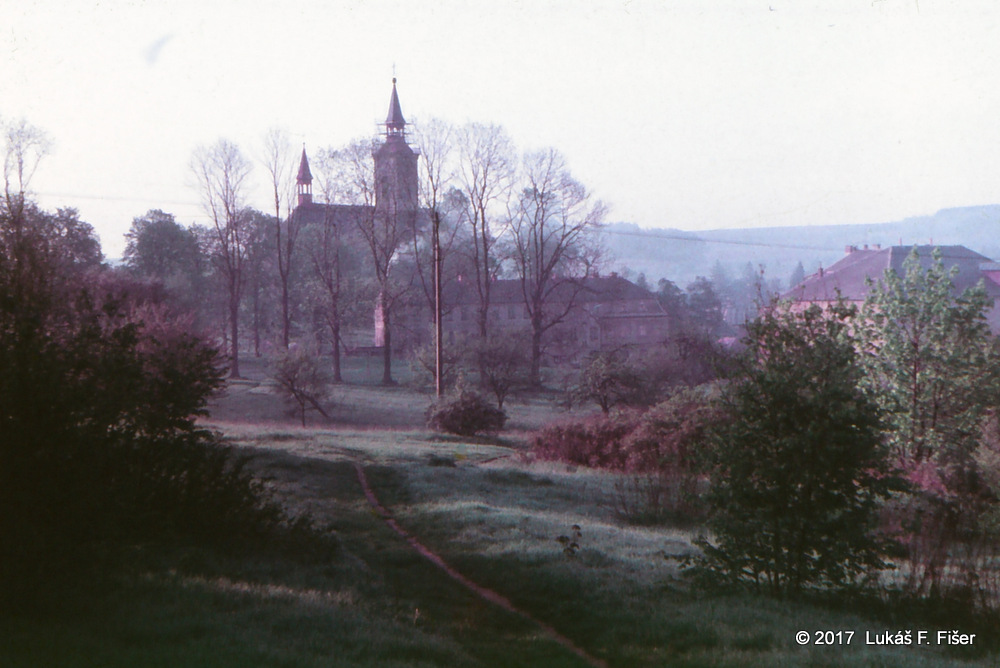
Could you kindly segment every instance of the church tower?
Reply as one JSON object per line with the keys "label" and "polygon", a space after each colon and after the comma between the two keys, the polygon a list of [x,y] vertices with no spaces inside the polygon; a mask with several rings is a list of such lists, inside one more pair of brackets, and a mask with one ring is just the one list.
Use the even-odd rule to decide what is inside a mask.
{"label": "church tower", "polygon": [[418,205],[418,179],[417,154],[406,142],[406,122],[401,111],[394,77],[388,113],[385,123],[384,143],[375,151],[376,210],[384,215],[393,215],[406,212],[416,212]]}
{"label": "church tower", "polygon": [[305,145],[303,148],[297,177],[297,185],[298,205],[300,206],[312,203],[312,196],[311,185],[313,178],[309,166],[305,149]]}

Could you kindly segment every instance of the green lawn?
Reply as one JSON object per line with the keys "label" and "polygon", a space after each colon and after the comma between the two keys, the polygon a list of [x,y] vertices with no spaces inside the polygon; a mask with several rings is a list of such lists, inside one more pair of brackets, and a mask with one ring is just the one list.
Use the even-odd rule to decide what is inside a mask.
{"label": "green lawn", "polygon": [[[526,464],[509,444],[442,438],[420,430],[304,429],[219,423],[234,442],[256,454],[255,464],[291,510],[310,513],[336,532],[336,542],[301,552],[263,548],[259,554],[228,556],[182,547],[165,554],[139,551],[127,575],[62,592],[45,592],[35,610],[0,612],[0,666],[526,666],[551,667],[588,665],[527,620],[484,602],[417,554],[369,508],[355,475],[354,462],[362,463],[377,494],[403,525],[473,581],[492,588],[611,666],[926,666],[997,665],[993,656],[938,647],[878,648],[864,646],[865,631],[938,629],[924,623],[892,621],[805,604],[747,596],[711,596],[692,591],[679,573],[677,557],[690,552],[690,532],[669,527],[629,527],[614,513],[614,485],[610,475],[558,465]],[[851,646],[801,647],[794,641],[796,631],[855,630]],[[578,549],[566,551],[561,535],[577,540]]]}

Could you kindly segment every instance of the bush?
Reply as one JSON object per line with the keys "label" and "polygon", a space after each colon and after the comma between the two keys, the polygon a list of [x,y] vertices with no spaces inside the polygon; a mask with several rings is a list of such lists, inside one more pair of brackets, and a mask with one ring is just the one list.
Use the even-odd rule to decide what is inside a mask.
{"label": "bush", "polygon": [[853,586],[885,565],[883,558],[892,545],[876,531],[879,506],[900,483],[887,469],[878,407],[862,393],[855,349],[850,337],[852,310],[842,306],[826,312],[815,306],[797,314],[774,305],[747,326],[747,348],[740,377],[726,389],[725,402],[732,419],[713,436],[713,469],[710,495],[712,542],[700,541],[705,554],[702,564],[712,578],[767,587],[774,593],[794,593],[810,587],[835,588]]}
{"label": "bush", "polygon": [[283,352],[274,363],[274,380],[282,396],[295,407],[295,411],[299,414],[302,426],[306,426],[306,409],[315,410],[328,419],[330,418],[322,404],[329,392],[329,379],[320,366],[315,352],[294,347]]}
{"label": "bush", "polygon": [[615,471],[622,474],[616,484],[616,504],[618,513],[629,521],[643,523],[667,519],[689,522],[704,515],[699,487],[705,472],[705,446],[709,429],[724,418],[713,388],[707,386],[681,392],[645,412],[625,410],[582,421],[546,427],[533,440],[532,453],[542,460],[556,460]]}
{"label": "bush", "polygon": [[626,439],[636,428],[638,413],[633,411],[620,411],[611,415],[595,417],[581,421],[547,426],[533,438],[531,450],[538,459],[561,461],[596,468],[603,468],[620,471],[624,469],[629,457],[625,444]]}
{"label": "bush", "polygon": [[664,519],[687,523],[703,519],[706,511],[702,488],[708,461],[707,451],[711,430],[719,428],[725,422],[725,414],[720,405],[714,387],[706,387],[682,391],[643,414],[636,427],[625,439],[624,447],[627,454],[625,469],[627,474],[616,486],[620,514],[632,521],[653,521]]}
{"label": "bush", "polygon": [[[214,434],[195,425],[209,397],[222,383],[222,368],[218,350],[189,331],[188,320],[149,300],[133,284],[111,272],[81,274],[51,262],[51,248],[61,241],[39,236],[3,248],[0,257],[0,464],[0,596],[31,596],[32,587],[59,577],[64,579],[128,547],[143,543],[182,540],[236,548],[276,528],[284,520],[264,493],[263,486]],[[10,240],[5,228],[12,220],[0,215],[0,245]]]}
{"label": "bush", "polygon": [[465,436],[471,436],[481,433],[495,433],[501,430],[506,422],[507,416],[505,412],[488,404],[482,396],[475,392],[461,387],[456,395],[433,404],[428,411],[427,425],[432,429]]}
{"label": "bush", "polygon": [[637,366],[622,352],[598,353],[581,372],[578,382],[573,394],[576,401],[594,401],[599,405],[603,413],[608,414],[613,407],[621,405],[630,406],[641,406],[648,405],[654,401],[655,392],[654,383],[642,374]]}

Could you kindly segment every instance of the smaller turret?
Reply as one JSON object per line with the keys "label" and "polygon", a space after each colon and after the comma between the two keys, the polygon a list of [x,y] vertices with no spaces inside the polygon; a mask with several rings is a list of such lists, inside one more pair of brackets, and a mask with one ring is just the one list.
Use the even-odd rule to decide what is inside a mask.
{"label": "smaller turret", "polygon": [[303,147],[297,178],[297,185],[298,205],[311,204],[312,200],[311,184],[313,179],[309,166],[304,144]]}

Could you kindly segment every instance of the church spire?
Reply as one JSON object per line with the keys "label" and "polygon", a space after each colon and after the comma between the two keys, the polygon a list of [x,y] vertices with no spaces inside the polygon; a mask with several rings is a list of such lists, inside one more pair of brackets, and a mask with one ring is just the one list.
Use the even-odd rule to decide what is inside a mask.
{"label": "church spire", "polygon": [[396,78],[393,77],[392,82],[393,84],[388,113],[385,124],[387,138],[398,137],[404,137],[406,122],[402,114],[397,92],[396,87]]}
{"label": "church spire", "polygon": [[308,204],[312,202],[311,184],[313,179],[309,166],[305,148],[305,144],[303,147],[297,178],[298,205]]}

